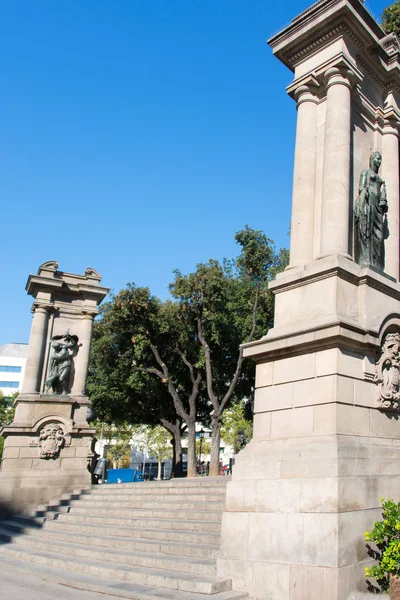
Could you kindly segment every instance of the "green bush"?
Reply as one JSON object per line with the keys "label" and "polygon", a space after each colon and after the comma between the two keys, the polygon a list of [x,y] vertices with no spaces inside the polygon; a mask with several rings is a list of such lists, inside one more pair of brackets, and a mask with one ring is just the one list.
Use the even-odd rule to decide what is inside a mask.
{"label": "green bush", "polygon": [[388,591],[390,583],[390,575],[400,576],[400,502],[396,504],[392,499],[385,500],[381,499],[383,511],[382,516],[384,520],[376,522],[371,532],[365,532],[365,538],[367,542],[374,542],[379,550],[375,553],[371,548],[371,552],[377,560],[379,564],[365,569],[366,578],[374,578],[380,586],[383,591]]}

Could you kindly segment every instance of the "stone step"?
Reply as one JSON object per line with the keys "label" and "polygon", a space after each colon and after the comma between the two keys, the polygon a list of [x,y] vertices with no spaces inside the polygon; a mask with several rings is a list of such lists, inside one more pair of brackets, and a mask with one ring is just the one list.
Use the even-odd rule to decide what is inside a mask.
{"label": "stone step", "polygon": [[[204,600],[204,594],[148,586],[86,574],[67,572],[62,569],[37,564],[33,565],[17,559],[4,556],[0,554],[0,570],[12,570],[24,576],[24,574],[34,575],[45,581],[54,581],[72,588],[102,593],[107,597],[127,598],[131,600]],[[225,591],[213,594],[212,600],[249,600],[246,592]]]}
{"label": "stone step", "polygon": [[172,556],[184,556],[209,559],[215,559],[219,551],[219,546],[210,544],[209,545],[184,542],[164,541],[136,538],[103,535],[93,535],[78,531],[74,532],[69,532],[59,527],[52,530],[47,527],[37,528],[23,527],[11,521],[0,522],[1,538],[5,541],[11,541],[10,539],[15,533],[47,539],[82,544],[91,547],[113,548],[121,550],[160,554]]}
{"label": "stone step", "polygon": [[132,482],[109,484],[105,484],[92,486],[91,490],[110,489],[127,489],[142,490],[146,489],[157,490],[166,490],[168,494],[172,489],[177,491],[174,493],[179,493],[185,489],[201,488],[202,489],[210,488],[219,489],[225,489],[230,479],[229,477],[220,477],[216,478],[204,477],[199,477],[186,479],[188,478],[161,481],[141,482]]}
{"label": "stone step", "polygon": [[[70,506],[89,506],[98,507],[102,506],[107,507],[115,506],[122,507],[150,508],[159,507],[167,509],[188,510],[214,510],[223,511],[225,507],[225,502],[217,501],[211,501],[199,500],[193,501],[186,499],[167,500],[163,497],[158,498],[116,497],[105,498],[99,497],[93,497],[89,496],[87,500],[71,501],[68,506],[63,506],[60,508],[64,509]],[[57,507],[48,507],[47,510],[52,510]]]}
{"label": "stone step", "polygon": [[211,594],[231,590],[231,580],[226,578],[219,578],[182,572],[143,567],[139,567],[118,563],[118,565],[108,562],[73,556],[59,553],[55,554],[42,550],[25,548],[15,544],[2,544],[0,548],[0,554],[12,559],[24,560],[30,562],[75,573],[92,575],[135,583],[142,585],[155,586],[194,593]]}
{"label": "stone step", "polygon": [[220,541],[220,533],[216,534],[212,532],[196,531],[180,531],[168,529],[142,527],[144,528],[138,528],[126,526],[112,526],[93,524],[82,522],[66,521],[57,520],[45,522],[44,529],[48,529],[61,528],[65,531],[75,531],[98,534],[100,531],[106,535],[162,541],[167,542],[172,541],[197,544],[215,545],[219,545]]}
{"label": "stone step", "polygon": [[0,540],[6,541],[13,544],[17,547],[30,548],[39,551],[51,552],[55,555],[61,554],[76,557],[88,558],[94,560],[134,566],[190,573],[199,575],[216,576],[216,561],[211,559],[198,558],[175,555],[175,556],[144,552],[121,550],[109,547],[105,548],[81,545],[74,540],[69,541],[32,536],[16,533],[10,535],[7,531],[0,528]]}
{"label": "stone step", "polygon": [[115,498],[117,500],[142,500],[156,502],[189,502],[193,501],[198,502],[225,502],[226,493],[224,488],[223,493],[216,493],[214,489],[208,493],[201,491],[193,490],[197,493],[189,493],[191,492],[176,494],[165,494],[162,492],[152,492],[148,490],[142,493],[133,492],[129,489],[123,490],[121,485],[118,489],[113,492],[94,492],[88,496],[95,500],[111,500]]}
{"label": "stone step", "polygon": [[101,526],[107,525],[124,526],[130,526],[138,529],[143,528],[157,529],[160,528],[170,530],[191,531],[214,532],[219,534],[221,529],[221,523],[218,521],[204,521],[183,519],[182,515],[178,518],[174,520],[171,519],[153,518],[145,520],[126,517],[106,516],[98,516],[91,514],[79,514],[70,512],[68,513],[59,513],[57,520],[59,522],[76,522],[94,524]]}
{"label": "stone step", "polygon": [[[182,510],[157,510],[154,508],[143,509],[129,508],[123,508],[116,506],[111,508],[73,506],[68,513],[72,515],[81,514],[100,516],[108,516],[152,519],[157,518],[174,520],[182,518]],[[222,511],[219,512],[202,510],[202,511],[187,510],[185,516],[192,520],[220,522],[222,518]]]}

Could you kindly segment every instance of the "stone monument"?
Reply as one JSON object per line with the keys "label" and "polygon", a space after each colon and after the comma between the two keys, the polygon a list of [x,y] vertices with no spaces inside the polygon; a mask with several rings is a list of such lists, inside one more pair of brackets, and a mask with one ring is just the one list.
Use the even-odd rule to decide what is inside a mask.
{"label": "stone monument", "polygon": [[222,542],[217,574],[232,577],[234,588],[247,591],[254,600],[345,600],[366,589],[364,567],[371,564],[362,534],[381,518],[380,497],[400,499],[400,355],[399,198],[400,48],[395,35],[386,35],[359,0],[319,0],[269,41],[275,55],[294,73],[294,80],[287,90],[298,104],[289,267],[270,284],[275,296],[275,325],[263,339],[245,345],[244,354],[256,361],[256,383],[253,439],[238,456],[227,491],[227,502],[222,525]]}
{"label": "stone monument", "polygon": [[34,297],[32,325],[23,388],[16,401],[14,421],[1,432],[5,439],[0,475],[0,499],[5,509],[15,512],[31,506],[57,498],[60,494],[90,485],[91,479],[87,466],[92,456],[91,445],[94,431],[86,421],[90,402],[85,390],[92,331],[93,319],[98,313],[98,306],[109,290],[100,286],[101,276],[89,267],[82,276],[59,271],[57,262],[51,261],[41,265],[37,275],[29,275],[26,291]]}

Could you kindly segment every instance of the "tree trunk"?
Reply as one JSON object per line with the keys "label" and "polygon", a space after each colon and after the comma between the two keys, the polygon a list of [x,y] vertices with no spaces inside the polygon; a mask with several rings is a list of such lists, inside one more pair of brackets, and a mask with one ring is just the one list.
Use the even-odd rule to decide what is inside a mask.
{"label": "tree trunk", "polygon": [[158,460],[158,469],[157,480],[161,480],[162,466],[162,461],[160,460]]}
{"label": "tree trunk", "polygon": [[210,459],[210,463],[209,476],[219,476],[220,448],[220,440],[221,418],[219,417],[212,419],[212,425],[211,423],[212,433],[211,444]]}
{"label": "tree trunk", "polygon": [[195,422],[194,419],[192,423],[188,423],[188,452],[187,473],[187,477],[197,477],[196,458],[196,444]]}
{"label": "tree trunk", "polygon": [[175,425],[165,420],[161,421],[162,425],[172,434],[173,438],[171,441],[173,452],[171,478],[179,478],[184,477],[183,469],[182,450],[182,420],[177,419]]}
{"label": "tree trunk", "polygon": [[174,477],[179,478],[183,477],[183,468],[182,461],[183,463],[182,454],[181,431],[179,426],[173,434],[174,436],[173,440],[174,444],[174,460],[175,458],[174,467]]}

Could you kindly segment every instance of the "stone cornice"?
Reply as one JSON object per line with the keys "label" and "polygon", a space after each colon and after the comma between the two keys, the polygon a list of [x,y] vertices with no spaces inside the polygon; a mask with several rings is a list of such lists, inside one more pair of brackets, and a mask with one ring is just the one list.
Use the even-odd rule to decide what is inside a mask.
{"label": "stone cornice", "polygon": [[275,55],[292,71],[307,58],[313,56],[323,48],[331,44],[334,40],[342,38],[351,42],[357,48],[357,64],[376,81],[378,85],[384,89],[391,85],[400,92],[400,52],[397,48],[398,42],[389,38],[358,0],[321,0],[293,20],[289,26],[268,41]]}

